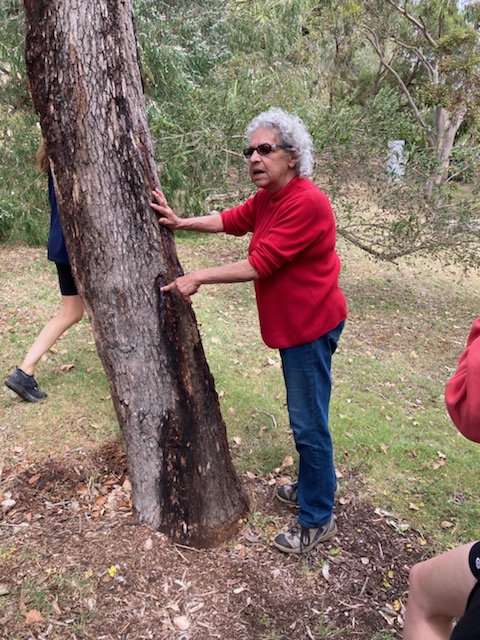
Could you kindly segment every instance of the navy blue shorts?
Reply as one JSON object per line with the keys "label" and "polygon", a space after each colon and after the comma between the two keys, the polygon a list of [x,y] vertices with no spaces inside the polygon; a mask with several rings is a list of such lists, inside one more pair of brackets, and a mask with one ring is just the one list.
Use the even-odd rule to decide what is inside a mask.
{"label": "navy blue shorts", "polygon": [[69,296],[78,295],[78,293],[73,277],[71,268],[69,264],[55,263],[57,270],[61,294],[64,296]]}

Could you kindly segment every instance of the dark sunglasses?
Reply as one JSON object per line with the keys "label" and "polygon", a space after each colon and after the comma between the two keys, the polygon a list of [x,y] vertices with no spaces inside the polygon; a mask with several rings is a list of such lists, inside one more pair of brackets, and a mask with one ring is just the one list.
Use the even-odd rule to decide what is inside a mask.
{"label": "dark sunglasses", "polygon": [[243,150],[243,154],[246,159],[250,159],[254,152],[257,151],[260,156],[264,156],[270,154],[272,150],[279,148],[286,150],[290,148],[286,146],[279,144],[274,144],[264,143],[254,147],[248,147]]}

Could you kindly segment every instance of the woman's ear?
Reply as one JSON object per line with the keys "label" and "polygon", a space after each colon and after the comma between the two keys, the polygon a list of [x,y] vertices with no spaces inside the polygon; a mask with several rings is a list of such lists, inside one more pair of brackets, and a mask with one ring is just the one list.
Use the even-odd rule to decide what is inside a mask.
{"label": "woman's ear", "polygon": [[291,152],[291,157],[289,161],[289,166],[290,168],[294,168],[295,167],[297,163],[299,158],[298,156],[298,152],[295,150]]}

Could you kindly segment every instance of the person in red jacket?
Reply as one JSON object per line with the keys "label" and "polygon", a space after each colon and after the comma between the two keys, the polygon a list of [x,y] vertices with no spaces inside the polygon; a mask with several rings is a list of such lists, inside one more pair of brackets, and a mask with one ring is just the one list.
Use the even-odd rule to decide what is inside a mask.
{"label": "person in red jacket", "polygon": [[340,261],[335,251],[336,233],[334,217],[328,198],[309,178],[313,170],[313,142],[304,124],[297,116],[276,108],[256,116],[247,129],[248,146],[244,151],[252,181],[259,190],[243,204],[218,214],[188,218],[178,217],[169,206],[162,191],[154,190],[152,208],[160,214],[159,222],[168,228],[213,233],[224,232],[235,235],[252,234],[247,258],[233,263],[194,271],[179,277],[162,288],[163,292],[176,291],[189,302],[202,284],[254,281],[257,305],[262,336],[267,345],[280,350],[286,387],[289,416],[299,456],[298,482],[278,488],[277,495],[280,500],[299,507],[298,523],[275,537],[274,544],[281,551],[298,554],[309,551],[317,544],[331,539],[337,532],[333,509],[336,481],[328,416],[331,388],[331,360],[343,328],[347,312],[345,299],[338,283]]}
{"label": "person in red jacket", "polygon": [[[409,593],[405,619],[404,640],[478,640],[480,625],[480,541],[469,543],[438,556],[417,564],[411,569],[409,583]],[[446,384],[445,396],[447,408],[454,423],[463,435],[476,442],[480,442],[480,317],[472,325],[466,348],[462,354],[455,374]],[[454,618],[459,618],[458,624],[454,626]]]}
{"label": "person in red jacket", "polygon": [[477,318],[472,325],[467,342],[467,346],[461,356],[455,375],[447,382],[445,396],[447,408],[454,424],[465,437],[480,444],[480,318]]}

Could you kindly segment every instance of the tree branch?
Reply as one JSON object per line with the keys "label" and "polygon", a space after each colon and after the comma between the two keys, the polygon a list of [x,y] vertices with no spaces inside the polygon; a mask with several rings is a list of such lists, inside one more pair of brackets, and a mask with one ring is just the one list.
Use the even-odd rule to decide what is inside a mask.
{"label": "tree branch", "polygon": [[409,104],[414,114],[417,121],[427,134],[427,138],[430,144],[434,147],[434,141],[431,134],[431,129],[424,120],[421,115],[410,92],[400,76],[390,63],[386,60],[380,47],[376,33],[368,25],[364,25],[366,30],[371,34],[371,38],[367,33],[367,38],[374,48],[382,63],[395,78],[400,88],[406,97]]}
{"label": "tree branch", "polygon": [[478,241],[467,239],[466,235],[453,236],[448,239],[444,238],[443,242],[439,242],[434,239],[420,241],[418,244],[412,243],[394,251],[388,250],[387,247],[375,249],[372,245],[372,240],[363,240],[353,233],[342,227],[337,227],[337,234],[375,258],[382,261],[395,264],[398,259],[408,256],[412,256],[424,252],[429,252],[443,250],[452,250],[458,247],[472,246],[474,247],[478,245]]}
{"label": "tree branch", "polygon": [[408,51],[414,52],[426,69],[428,74],[429,78],[437,80],[438,76],[437,70],[433,67],[426,57],[423,52],[420,48],[406,43],[399,40],[396,36],[392,36],[392,38],[399,46]]}
{"label": "tree branch", "polygon": [[436,47],[437,45],[436,41],[430,33],[427,28],[423,20],[418,20],[411,14],[407,11],[408,0],[405,0],[403,8],[396,3],[392,0],[387,0],[388,4],[390,4],[396,11],[402,15],[408,20],[423,33],[424,36],[431,45],[431,46]]}

